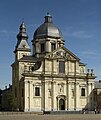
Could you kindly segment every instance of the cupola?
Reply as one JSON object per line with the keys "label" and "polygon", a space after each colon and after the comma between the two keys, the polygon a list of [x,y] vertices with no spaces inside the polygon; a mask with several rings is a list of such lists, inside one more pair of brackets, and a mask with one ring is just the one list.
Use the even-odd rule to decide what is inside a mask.
{"label": "cupola", "polygon": [[37,28],[34,33],[32,42],[33,48],[33,55],[37,56],[38,57],[42,57],[48,53],[49,53],[58,48],[64,45],[64,40],[61,32],[58,27],[55,26],[52,21],[52,17],[48,12],[47,15],[44,17],[45,19],[44,23]]}
{"label": "cupola", "polygon": [[52,21],[52,17],[48,12],[47,15],[44,17],[45,19],[44,23],[37,28],[34,34],[33,39],[41,38],[50,37],[55,38],[59,38],[63,40],[63,37],[61,32],[58,27],[55,26]]}

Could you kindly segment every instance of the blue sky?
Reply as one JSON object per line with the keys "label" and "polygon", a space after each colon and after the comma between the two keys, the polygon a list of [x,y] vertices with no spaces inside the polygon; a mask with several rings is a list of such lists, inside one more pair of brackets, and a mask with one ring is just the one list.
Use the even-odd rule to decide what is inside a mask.
{"label": "blue sky", "polygon": [[2,89],[7,85],[12,83],[12,74],[11,65],[14,61],[14,54],[13,52],[15,48],[15,46],[17,42],[16,35],[17,35],[19,31],[19,27],[22,21],[22,18],[24,18],[27,30],[27,33],[29,37],[29,44],[32,49],[31,39],[32,40],[34,32],[37,27],[44,22],[44,17],[48,11],[52,15],[53,19],[53,23],[60,29],[64,37],[65,41],[65,46],[76,55],[80,58],[82,62],[87,64],[87,68],[94,68],[94,70],[98,80],[101,79],[101,0],[0,0],[0,52],[0,88],[3,88]]}

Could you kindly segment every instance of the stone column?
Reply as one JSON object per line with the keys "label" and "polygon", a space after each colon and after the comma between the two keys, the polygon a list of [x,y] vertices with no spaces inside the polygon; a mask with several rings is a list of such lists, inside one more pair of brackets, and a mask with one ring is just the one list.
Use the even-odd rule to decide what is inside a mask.
{"label": "stone column", "polygon": [[74,110],[76,110],[77,106],[76,107],[77,100],[77,96],[76,95],[77,91],[76,86],[76,80],[77,82],[76,77],[76,62],[75,60],[74,69]]}
{"label": "stone column", "polygon": [[42,82],[42,86],[41,93],[42,97],[41,104],[41,110],[44,111],[45,111],[45,82],[43,78]]}
{"label": "stone column", "polygon": [[54,67],[54,63],[52,59],[52,70],[51,68],[52,74],[51,75],[52,79],[51,83],[52,91],[52,95],[51,99],[52,97],[51,102],[52,102],[51,105],[51,109],[53,112],[54,105],[53,101],[54,103],[54,85],[53,87],[54,81],[53,77]]}
{"label": "stone column", "polygon": [[70,109],[71,105],[71,103],[70,105],[71,101],[71,93],[70,92],[71,88],[71,84],[72,83],[68,82],[68,96],[67,105],[67,109],[70,110],[71,108]]}
{"label": "stone column", "polygon": [[[45,111],[49,110],[48,109],[48,83],[49,82],[45,81],[45,94],[44,92],[45,96]],[[45,80],[46,80],[46,79],[45,78]]]}
{"label": "stone column", "polygon": [[[52,89],[52,97],[51,97],[51,111],[53,111],[53,108],[54,108],[54,103],[53,103],[54,102],[54,87],[53,87],[53,84],[54,84],[52,79],[51,86],[52,86],[51,90]],[[53,78],[52,78],[53,79]]]}
{"label": "stone column", "polygon": [[24,108],[25,106],[24,111],[29,111],[30,109],[30,93],[29,88],[30,90],[30,85],[29,81],[25,81],[24,88],[25,94],[25,98],[24,105],[25,103]]}
{"label": "stone column", "polygon": [[47,40],[46,43],[46,52],[51,52],[50,45],[50,40]]}
{"label": "stone column", "polygon": [[54,80],[53,85],[53,110],[57,110],[57,106],[56,95],[56,82]]}
{"label": "stone column", "polygon": [[67,75],[66,88],[66,96],[67,104],[67,108],[65,109],[69,110],[69,98],[70,92],[69,94],[70,90],[70,83],[68,81],[68,77],[69,73],[70,65],[69,61],[67,61]]}
{"label": "stone column", "polygon": [[77,100],[77,96],[76,95],[77,91],[76,86],[76,82],[74,82],[74,110],[76,110],[77,105],[76,107]]}
{"label": "stone column", "polygon": [[68,80],[67,78],[66,85],[66,110],[68,110],[68,100],[69,102],[68,97],[68,90],[69,92],[68,87]]}
{"label": "stone column", "polygon": [[27,111],[28,107],[28,99],[27,86],[27,81],[24,81],[24,111]]}
{"label": "stone column", "polygon": [[33,109],[33,85],[31,80],[30,83],[30,89],[29,87],[30,91],[30,111],[34,110]]}
{"label": "stone column", "polygon": [[30,111],[30,82],[28,80],[28,111]]}
{"label": "stone column", "polygon": [[77,81],[76,86],[76,110],[79,110],[80,107],[79,106],[80,101],[78,100],[80,100],[79,97],[80,96],[79,93],[79,83]]}

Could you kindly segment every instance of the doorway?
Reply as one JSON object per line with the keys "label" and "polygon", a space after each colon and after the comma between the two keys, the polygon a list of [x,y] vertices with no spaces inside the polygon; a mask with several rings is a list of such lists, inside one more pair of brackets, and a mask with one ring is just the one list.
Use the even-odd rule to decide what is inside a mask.
{"label": "doorway", "polygon": [[59,102],[59,110],[65,110],[65,100],[64,99],[60,99]]}

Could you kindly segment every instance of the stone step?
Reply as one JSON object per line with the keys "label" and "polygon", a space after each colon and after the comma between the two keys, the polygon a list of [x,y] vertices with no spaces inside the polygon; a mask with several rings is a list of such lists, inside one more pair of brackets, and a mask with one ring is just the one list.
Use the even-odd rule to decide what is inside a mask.
{"label": "stone step", "polygon": [[45,111],[45,114],[81,114],[83,112],[79,111]]}

